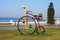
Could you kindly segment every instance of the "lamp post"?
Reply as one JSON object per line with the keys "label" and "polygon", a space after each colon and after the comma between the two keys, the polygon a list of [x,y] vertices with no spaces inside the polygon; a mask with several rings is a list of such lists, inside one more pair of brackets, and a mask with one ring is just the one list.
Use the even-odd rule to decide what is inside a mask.
{"label": "lamp post", "polygon": [[26,13],[26,6],[22,6],[22,7],[24,10],[24,16],[26,16],[26,30],[28,27],[28,17]]}

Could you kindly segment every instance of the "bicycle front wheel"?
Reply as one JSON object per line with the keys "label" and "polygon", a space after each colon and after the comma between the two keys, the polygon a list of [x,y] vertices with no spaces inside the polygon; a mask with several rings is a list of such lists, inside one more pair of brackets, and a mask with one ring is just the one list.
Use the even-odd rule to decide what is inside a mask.
{"label": "bicycle front wheel", "polygon": [[18,30],[21,34],[33,34],[35,32],[37,25],[34,18],[29,16],[28,17],[28,27],[26,27],[26,16],[24,16],[20,18],[17,24]]}

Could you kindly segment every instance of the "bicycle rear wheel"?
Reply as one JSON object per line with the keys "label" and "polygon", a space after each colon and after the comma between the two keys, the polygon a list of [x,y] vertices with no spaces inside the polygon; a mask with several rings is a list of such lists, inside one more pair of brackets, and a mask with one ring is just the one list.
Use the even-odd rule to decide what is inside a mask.
{"label": "bicycle rear wheel", "polygon": [[33,34],[35,32],[37,25],[34,18],[29,16],[28,17],[28,28],[26,28],[26,16],[24,16],[20,18],[17,24],[18,31],[22,34]]}
{"label": "bicycle rear wheel", "polygon": [[44,34],[45,32],[45,28],[42,26],[38,27],[36,30],[37,34]]}

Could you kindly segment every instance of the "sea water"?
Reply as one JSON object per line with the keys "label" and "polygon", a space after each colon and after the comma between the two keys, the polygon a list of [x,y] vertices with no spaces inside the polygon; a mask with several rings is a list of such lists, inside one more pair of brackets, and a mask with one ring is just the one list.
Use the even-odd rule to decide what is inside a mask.
{"label": "sea water", "polygon": [[[0,18],[0,22],[10,22],[10,20],[13,20],[13,22],[17,21],[16,22],[20,19],[18,18]],[[39,21],[43,21],[43,22],[47,20],[45,19]],[[30,19],[30,21],[31,21],[31,20]]]}
{"label": "sea water", "polygon": [[18,18],[0,18],[0,22],[10,22],[10,20],[13,20],[13,22],[16,21],[18,21]]}
{"label": "sea water", "polygon": [[[10,22],[10,20],[13,20],[13,22],[16,22],[20,19],[18,18],[0,18],[0,22]],[[42,19],[44,20],[38,20],[42,22],[46,22],[48,20],[45,18]],[[59,20],[60,22],[60,18],[55,18],[55,20]]]}

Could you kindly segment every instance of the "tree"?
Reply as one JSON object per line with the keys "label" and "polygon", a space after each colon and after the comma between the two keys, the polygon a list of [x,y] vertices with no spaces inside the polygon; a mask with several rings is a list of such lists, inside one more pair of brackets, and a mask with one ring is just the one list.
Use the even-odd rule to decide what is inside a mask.
{"label": "tree", "polygon": [[55,13],[53,3],[51,1],[50,4],[48,8],[47,17],[47,23],[51,25],[55,23],[54,16]]}

